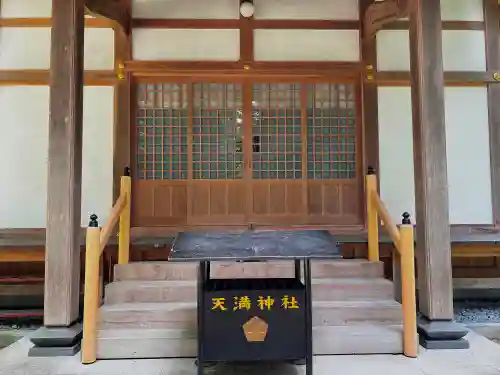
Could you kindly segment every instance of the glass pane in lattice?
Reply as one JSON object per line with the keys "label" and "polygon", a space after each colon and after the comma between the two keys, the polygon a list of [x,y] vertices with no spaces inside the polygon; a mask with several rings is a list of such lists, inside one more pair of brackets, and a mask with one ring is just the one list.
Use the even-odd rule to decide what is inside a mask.
{"label": "glass pane in lattice", "polygon": [[243,130],[242,125],[243,121],[242,114],[242,86],[238,84],[199,83],[193,85],[193,146],[192,150],[193,164],[193,179],[241,179],[243,175],[243,147],[242,142]]}
{"label": "glass pane in lattice", "polygon": [[138,84],[138,103],[136,117],[137,155],[137,164],[138,178],[151,180],[160,179],[177,180],[188,178],[188,159],[187,136],[188,125],[187,96],[187,86],[183,84]]}
{"label": "glass pane in lattice", "polygon": [[297,179],[302,178],[301,139],[301,109],[300,98],[301,84],[254,84],[253,89],[253,95],[252,99],[253,111],[252,142],[252,176],[256,179]]}
{"label": "glass pane in lattice", "polygon": [[355,87],[351,84],[316,84],[307,86],[308,103],[307,108],[308,148],[307,152],[308,158],[308,179],[351,179],[356,177],[356,104]]}

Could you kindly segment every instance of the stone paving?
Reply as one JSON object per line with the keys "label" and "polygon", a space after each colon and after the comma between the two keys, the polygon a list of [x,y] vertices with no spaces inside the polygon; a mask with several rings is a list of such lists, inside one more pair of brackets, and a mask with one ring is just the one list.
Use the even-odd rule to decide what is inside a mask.
{"label": "stone paving", "polygon": [[[418,359],[410,359],[400,355],[322,356],[315,357],[314,375],[420,375],[500,375],[500,345],[493,342],[471,331],[467,337],[472,345],[469,350],[451,350],[429,351],[422,348]],[[68,358],[28,358],[27,353],[31,343],[25,338],[0,352],[0,375],[196,375],[196,369],[192,359],[113,360],[99,361],[92,365],[81,365],[79,355]],[[279,365],[239,366],[220,365],[206,370],[206,375],[301,375],[305,373],[305,369],[301,367]]]}

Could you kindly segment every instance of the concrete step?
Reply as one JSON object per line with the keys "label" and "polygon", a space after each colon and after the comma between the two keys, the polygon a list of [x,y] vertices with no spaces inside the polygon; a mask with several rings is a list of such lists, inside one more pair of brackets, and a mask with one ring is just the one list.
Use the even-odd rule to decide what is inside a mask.
{"label": "concrete step", "polygon": [[196,326],[196,302],[177,302],[175,303],[127,303],[111,305],[103,305],[99,311],[99,320],[101,329],[116,328],[144,328],[155,329],[159,328],[172,329],[194,329]]}
{"label": "concrete step", "polygon": [[[138,262],[124,265],[115,265],[115,281],[128,280],[195,280],[197,276],[197,264],[193,263],[158,262]],[[211,277],[216,278],[282,277],[293,277],[294,273],[293,261],[249,263],[223,262],[212,262]],[[370,278],[383,277],[383,263],[349,259],[350,260],[312,260],[312,277],[317,278]]]}
{"label": "concrete step", "polygon": [[[153,281],[127,280],[110,283],[106,286],[105,303],[110,304],[141,302],[192,302],[196,301],[196,295],[197,285],[196,281],[182,280],[163,280]],[[313,299],[325,301],[346,300],[389,300],[393,299],[393,289],[392,282],[381,278],[367,279],[366,278],[354,279],[345,278],[333,279],[320,278],[312,280]]]}
{"label": "concrete step", "polygon": [[143,302],[147,303],[152,302],[192,302],[197,300],[197,282],[193,280],[179,280],[167,281],[163,280],[153,281],[128,280],[126,281],[120,281],[111,283],[106,286],[105,297],[105,304],[115,304],[124,303]]}
{"label": "concrete step", "polygon": [[[158,358],[197,357],[197,343],[196,332],[191,330],[161,329],[111,329],[98,331],[97,359],[152,358]],[[345,326],[313,327],[313,354],[318,355],[349,354],[399,354],[403,352],[402,333],[402,326],[383,326],[370,324],[359,326]]]}
{"label": "concrete step", "polygon": [[312,296],[314,301],[354,301],[359,300],[363,301],[378,300],[394,300],[393,282],[382,278],[337,278],[333,279],[321,278],[317,279],[312,279]]}
{"label": "concrete step", "polygon": [[[195,330],[196,325],[196,302],[181,302],[175,303],[127,303],[102,306],[100,310],[100,329],[118,328],[179,329]],[[313,326],[331,326],[376,324],[397,325],[402,323],[401,305],[394,301],[376,301],[313,301]]]}
{"label": "concrete step", "polygon": [[391,325],[395,325],[402,324],[402,311],[401,304],[395,301],[374,300],[376,301],[314,301],[312,314],[313,318],[313,326],[349,326],[362,325],[367,323]]}

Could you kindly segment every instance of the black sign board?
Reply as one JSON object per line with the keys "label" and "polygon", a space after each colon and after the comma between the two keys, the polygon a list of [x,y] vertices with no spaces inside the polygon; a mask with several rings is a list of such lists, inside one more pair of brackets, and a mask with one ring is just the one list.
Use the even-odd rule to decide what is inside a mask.
{"label": "black sign board", "polygon": [[304,285],[296,279],[258,279],[242,280],[234,279],[232,280],[210,280],[208,287],[204,294],[204,327],[203,332],[204,360],[209,361],[242,361],[287,360],[302,359],[306,357],[306,332],[305,315],[306,305]]}

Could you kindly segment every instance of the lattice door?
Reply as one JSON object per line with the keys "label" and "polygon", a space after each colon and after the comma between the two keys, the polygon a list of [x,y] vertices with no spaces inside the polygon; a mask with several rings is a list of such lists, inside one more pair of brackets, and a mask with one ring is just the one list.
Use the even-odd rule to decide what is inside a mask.
{"label": "lattice door", "polygon": [[188,226],[233,225],[289,225],[348,224],[360,222],[359,208],[360,192],[357,108],[355,84],[249,83],[169,83],[139,84],[137,90],[138,105],[135,121],[135,150],[134,225]]}

